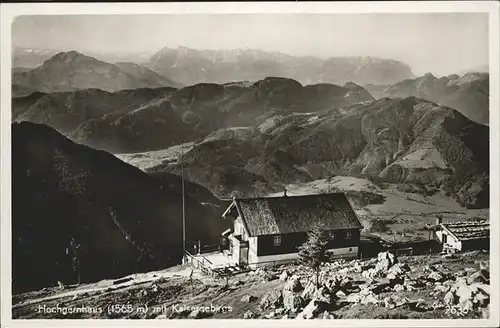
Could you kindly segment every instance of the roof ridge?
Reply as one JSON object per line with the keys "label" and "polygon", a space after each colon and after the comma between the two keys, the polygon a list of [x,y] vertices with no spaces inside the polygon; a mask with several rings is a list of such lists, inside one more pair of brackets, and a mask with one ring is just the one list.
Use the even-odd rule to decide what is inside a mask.
{"label": "roof ridge", "polygon": [[235,199],[239,201],[252,200],[259,200],[272,199],[293,198],[301,198],[317,196],[325,196],[342,195],[346,196],[346,192],[336,192],[332,193],[319,193],[315,194],[295,195],[290,195],[290,194],[278,196],[273,196],[255,197],[251,197],[245,198],[235,197]]}

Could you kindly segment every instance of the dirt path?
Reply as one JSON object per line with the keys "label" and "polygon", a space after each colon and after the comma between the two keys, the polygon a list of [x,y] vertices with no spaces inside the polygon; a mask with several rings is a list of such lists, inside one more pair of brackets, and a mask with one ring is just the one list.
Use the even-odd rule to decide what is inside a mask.
{"label": "dirt path", "polygon": [[[21,303],[15,304],[11,307],[14,309],[32,305],[43,302],[50,301],[61,298],[73,297],[84,294],[100,292],[112,292],[119,289],[121,290],[125,288],[147,283],[166,278],[184,277],[188,277],[192,274],[193,278],[201,276],[201,272],[188,267],[186,267],[179,270],[166,270],[130,275],[122,278],[111,280],[105,280],[95,283],[86,285],[71,291],[63,292],[53,295],[39,298],[31,299]],[[121,283],[115,283],[120,281],[124,281]]]}

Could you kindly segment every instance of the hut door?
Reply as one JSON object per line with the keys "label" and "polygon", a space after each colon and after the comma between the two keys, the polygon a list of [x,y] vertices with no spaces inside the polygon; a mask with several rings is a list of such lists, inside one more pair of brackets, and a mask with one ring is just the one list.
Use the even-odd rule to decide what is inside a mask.
{"label": "hut door", "polygon": [[240,265],[247,265],[248,263],[248,247],[241,247],[240,250],[240,257],[239,261]]}

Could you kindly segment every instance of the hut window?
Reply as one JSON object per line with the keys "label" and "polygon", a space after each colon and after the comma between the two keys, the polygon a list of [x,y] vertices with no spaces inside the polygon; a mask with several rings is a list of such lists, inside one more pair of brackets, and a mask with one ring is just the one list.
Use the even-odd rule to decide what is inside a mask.
{"label": "hut window", "polygon": [[334,239],[335,237],[335,231],[330,231],[329,234],[330,239]]}
{"label": "hut window", "polygon": [[345,233],[345,238],[347,239],[351,239],[352,237],[352,232],[349,230],[348,229]]}
{"label": "hut window", "polygon": [[281,246],[281,236],[274,236],[274,246]]}

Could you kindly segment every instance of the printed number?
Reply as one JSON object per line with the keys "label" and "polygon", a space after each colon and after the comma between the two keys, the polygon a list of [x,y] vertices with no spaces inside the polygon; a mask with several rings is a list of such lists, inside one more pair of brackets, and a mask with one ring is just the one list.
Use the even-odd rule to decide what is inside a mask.
{"label": "printed number", "polygon": [[128,313],[132,313],[134,310],[133,306],[130,304],[126,304],[128,305],[112,305],[108,308],[108,312],[111,313],[119,314],[122,313],[126,314]]}
{"label": "printed number", "polygon": [[455,315],[464,316],[468,314],[469,312],[469,310],[467,309],[463,309],[459,307],[453,306],[447,306],[446,310],[446,314],[450,315]]}

